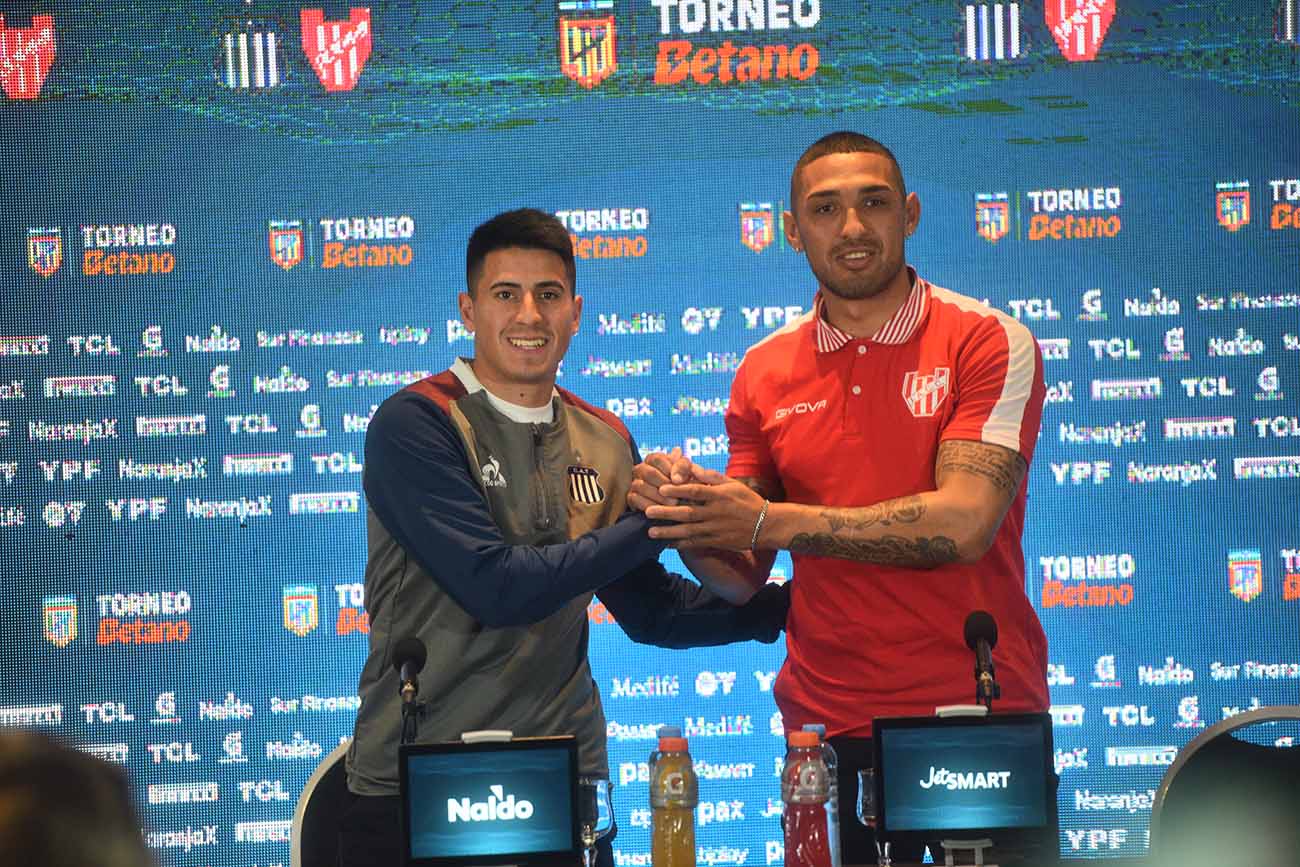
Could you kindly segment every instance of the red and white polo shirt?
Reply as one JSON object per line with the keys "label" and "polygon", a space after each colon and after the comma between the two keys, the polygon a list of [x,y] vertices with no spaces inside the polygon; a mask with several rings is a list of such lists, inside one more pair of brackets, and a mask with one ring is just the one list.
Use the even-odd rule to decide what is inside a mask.
{"label": "red and white polo shirt", "polygon": [[[1038,344],[1025,326],[973,299],[927,283],[908,268],[914,288],[903,306],[870,338],[855,338],[825,322],[820,294],[812,311],[750,347],[735,376],[726,423],[730,441],[729,476],[779,480],[789,502],[837,507],[863,506],[935,489],[935,458],[940,442],[951,439],[987,442],[1015,450],[1029,462],[1038,433],[1045,388]],[[1025,592],[1025,567],[1021,545],[1026,492],[1023,483],[987,554],[975,565],[950,564],[926,571],[795,554],[786,659],[774,691],[788,731],[810,722],[825,722],[829,733],[869,737],[872,717],[932,713],[936,705],[974,702],[973,655],[964,643],[964,620],[973,609],[990,611],[999,625],[999,640],[993,655],[1002,695],[996,711],[1040,711],[1048,709],[1046,638]]]}

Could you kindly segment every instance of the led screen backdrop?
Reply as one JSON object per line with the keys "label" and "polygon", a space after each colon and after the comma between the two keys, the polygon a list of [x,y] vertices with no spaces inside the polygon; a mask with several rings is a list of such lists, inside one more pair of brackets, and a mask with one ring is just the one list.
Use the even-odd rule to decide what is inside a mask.
{"label": "led screen backdrop", "polygon": [[[896,149],[924,213],[907,254],[931,281],[975,296],[1027,324],[1042,343],[1049,396],[1029,485],[1026,587],[1049,633],[1063,852],[1084,857],[1142,853],[1152,791],[1180,745],[1225,715],[1300,695],[1300,288],[1300,52],[1294,2],[1103,0],[1018,3],[643,0],[306,6],[257,2],[0,4],[0,144],[7,204],[0,213],[0,523],[7,631],[0,724],[35,726],[125,765],[136,783],[151,842],[165,865],[286,864],[292,806],[316,761],[351,733],[364,646],[362,450],[367,422],[378,402],[472,347],[454,312],[468,231],[497,210],[530,204],[556,213],[573,234],[586,313],[560,383],[623,417],[645,450],[681,445],[707,467],[725,467],[728,445],[722,421],[732,375],[746,347],[810,307],[815,284],[780,232],[791,164],[806,144],[838,127],[869,131]],[[779,720],[770,693],[781,645],[670,652],[631,645],[598,604],[591,609],[594,668],[606,701],[620,864],[648,863],[646,760],[657,724],[683,724],[700,769],[699,863],[724,865],[779,863]]]}

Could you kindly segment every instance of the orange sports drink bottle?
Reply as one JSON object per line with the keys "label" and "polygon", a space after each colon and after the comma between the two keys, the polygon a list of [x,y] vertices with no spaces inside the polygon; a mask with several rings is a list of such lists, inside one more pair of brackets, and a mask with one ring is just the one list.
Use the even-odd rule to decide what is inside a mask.
{"label": "orange sports drink bottle", "polygon": [[695,843],[694,814],[698,799],[698,783],[685,738],[668,736],[659,738],[659,752],[650,781],[650,797],[652,812],[652,829],[651,856],[654,867],[695,867]]}

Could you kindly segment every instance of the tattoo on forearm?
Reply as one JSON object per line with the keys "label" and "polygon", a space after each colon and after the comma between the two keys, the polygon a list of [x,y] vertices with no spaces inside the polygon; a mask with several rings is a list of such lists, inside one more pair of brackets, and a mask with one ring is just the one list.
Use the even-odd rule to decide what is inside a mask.
{"label": "tattoo on forearm", "polygon": [[1026,471],[1026,463],[1018,453],[1003,447],[969,441],[947,441],[939,448],[936,464],[936,478],[948,472],[959,471],[983,477],[1008,494],[1014,494],[1018,489]]}
{"label": "tattoo on forearm", "polygon": [[877,525],[886,526],[916,522],[926,513],[926,506],[921,497],[913,495],[860,508],[830,508],[822,510],[820,514],[827,522],[832,532],[837,533],[843,530],[862,530]]}
{"label": "tattoo on forearm", "polygon": [[958,561],[957,546],[953,540],[943,536],[912,538],[888,535],[873,539],[853,539],[828,533],[799,533],[792,538],[788,548],[792,552],[896,566],[929,567]]}

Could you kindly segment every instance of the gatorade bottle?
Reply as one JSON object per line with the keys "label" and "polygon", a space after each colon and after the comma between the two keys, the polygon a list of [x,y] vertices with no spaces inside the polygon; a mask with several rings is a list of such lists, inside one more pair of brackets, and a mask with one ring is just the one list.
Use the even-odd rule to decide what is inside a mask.
{"label": "gatorade bottle", "polygon": [[841,867],[842,860],[839,830],[839,812],[837,766],[837,755],[834,749],[825,738],[826,728],[824,724],[805,724],[802,728],[806,731],[815,731],[819,736],[822,750],[823,760],[827,767],[829,787],[829,794],[827,804],[827,816],[831,861],[832,867]]}
{"label": "gatorade bottle", "polygon": [[695,867],[694,813],[698,800],[698,783],[691,758],[687,750],[687,741],[684,737],[661,736],[658,745],[658,758],[654,762],[650,780],[650,797],[652,812],[652,862],[655,867]]}
{"label": "gatorade bottle", "polygon": [[[659,727],[657,734],[659,738],[670,737],[680,738],[682,734],[680,726],[664,725]],[[650,778],[654,777],[653,776],[655,765],[661,754],[656,743],[656,748],[651,752],[648,758],[648,769]]]}
{"label": "gatorade bottle", "polygon": [[819,735],[809,731],[795,731],[788,734],[788,748],[782,778],[782,799],[785,805],[784,819],[785,867],[831,867],[826,808],[829,792],[828,774],[822,755]]}

